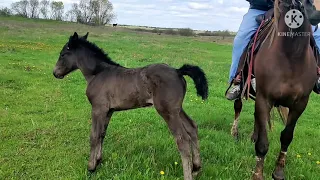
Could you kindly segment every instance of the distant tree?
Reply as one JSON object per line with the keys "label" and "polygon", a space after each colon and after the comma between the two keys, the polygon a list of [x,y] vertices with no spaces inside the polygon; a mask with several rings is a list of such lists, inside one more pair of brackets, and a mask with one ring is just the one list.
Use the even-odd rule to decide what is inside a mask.
{"label": "distant tree", "polygon": [[181,28],[183,29],[178,29],[178,33],[183,36],[193,36],[194,35],[194,31],[192,29],[188,28]]}
{"label": "distant tree", "polygon": [[49,0],[42,0],[40,3],[40,12],[44,19],[48,19],[49,17],[49,8],[50,4]]}
{"label": "distant tree", "polygon": [[38,18],[39,16],[39,1],[37,0],[29,0],[30,10],[30,18]]}
{"label": "distant tree", "polygon": [[93,13],[93,17],[92,21],[97,25],[104,25],[109,23],[115,18],[115,14],[113,12],[113,7],[112,3],[108,0],[92,0],[90,4],[90,8]]}
{"label": "distant tree", "polygon": [[[81,10],[79,8],[79,4],[77,3],[73,3],[71,8],[72,9],[68,11],[68,16],[70,21],[78,22],[81,23],[85,23],[85,20],[84,22],[82,17],[83,15],[81,14]],[[81,4],[81,1],[80,2]]]}
{"label": "distant tree", "polygon": [[68,15],[73,19],[78,22],[80,23],[94,25],[104,25],[109,23],[115,18],[115,14],[113,12],[113,7],[112,3],[108,0],[81,0],[79,4],[75,2],[72,6],[71,10],[69,12],[73,15]]}
{"label": "distant tree", "polygon": [[4,8],[0,8],[0,16],[11,16],[12,14],[11,10],[9,8],[5,7]]}
{"label": "distant tree", "polygon": [[59,20],[61,21],[63,17],[64,9],[64,5],[62,1],[52,1],[50,6],[51,8],[51,19],[55,20]]}
{"label": "distant tree", "polygon": [[28,17],[28,7],[29,3],[28,0],[22,0],[11,4],[13,12],[17,15],[20,16],[24,17]]}

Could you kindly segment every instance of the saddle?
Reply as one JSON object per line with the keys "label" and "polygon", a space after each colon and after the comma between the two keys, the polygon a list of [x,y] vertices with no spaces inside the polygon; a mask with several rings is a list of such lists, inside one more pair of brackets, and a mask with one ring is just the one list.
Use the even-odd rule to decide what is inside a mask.
{"label": "saddle", "polygon": [[[274,9],[272,8],[264,14],[262,14],[256,17],[256,20],[260,25],[256,32],[252,37],[241,56],[236,76],[240,73],[241,77],[241,81],[240,85],[241,91],[241,99],[245,97],[245,99],[251,98],[251,99],[255,100],[256,93],[251,83],[251,80],[254,75],[254,68],[253,64],[254,57],[259,50],[264,41],[271,33],[274,21]],[[315,41],[313,36],[310,36],[310,44],[312,48],[317,62],[318,62],[320,55]],[[233,82],[231,82],[230,87],[226,90],[228,91],[231,86]]]}

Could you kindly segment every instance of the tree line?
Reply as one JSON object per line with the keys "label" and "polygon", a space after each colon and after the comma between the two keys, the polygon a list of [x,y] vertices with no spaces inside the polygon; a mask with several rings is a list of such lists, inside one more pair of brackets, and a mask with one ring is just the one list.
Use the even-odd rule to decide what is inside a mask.
{"label": "tree line", "polygon": [[0,9],[0,16],[19,16],[27,18],[36,18],[49,19],[63,21],[69,21],[76,22],[84,24],[93,25],[104,25],[109,23],[116,18],[115,14],[113,11],[113,7],[112,3],[108,0],[82,0],[78,3],[73,3],[70,10],[65,11],[64,3],[62,1],[38,0],[21,0],[11,4],[11,8],[5,7]]}

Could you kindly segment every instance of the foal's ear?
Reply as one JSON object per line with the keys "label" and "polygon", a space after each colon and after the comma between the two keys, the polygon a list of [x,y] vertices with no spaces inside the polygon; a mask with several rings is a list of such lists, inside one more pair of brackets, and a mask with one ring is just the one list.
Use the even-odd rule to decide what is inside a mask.
{"label": "foal's ear", "polygon": [[87,40],[87,39],[89,32],[87,32],[86,35],[83,36],[83,39]]}
{"label": "foal's ear", "polygon": [[70,36],[68,44],[68,47],[73,48],[75,48],[77,46],[77,42],[79,38],[77,33],[75,31],[73,35],[74,36]]}
{"label": "foal's ear", "polygon": [[74,36],[73,34],[72,39],[74,40],[78,39],[78,35],[77,32],[74,32]]}

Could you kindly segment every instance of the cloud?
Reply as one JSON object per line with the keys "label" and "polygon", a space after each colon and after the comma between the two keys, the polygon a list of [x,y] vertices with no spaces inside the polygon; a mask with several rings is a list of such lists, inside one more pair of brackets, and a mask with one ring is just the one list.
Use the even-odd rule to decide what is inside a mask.
{"label": "cloud", "polygon": [[[248,11],[249,3],[244,0],[151,0],[110,0],[114,6],[114,11],[117,16],[115,23],[122,24],[155,26],[162,27],[175,27],[179,28],[184,27],[188,27],[193,29],[212,30],[223,30],[228,29],[233,31],[237,30],[243,16]],[[78,2],[81,0],[62,0],[65,5],[65,12],[70,8],[72,3]],[[0,3],[0,7],[5,6],[10,7],[10,4],[19,0],[2,0]]]}
{"label": "cloud", "polygon": [[191,9],[201,10],[205,10],[212,9],[212,5],[208,4],[209,3],[204,3],[190,2],[189,4],[188,2],[188,7]]}
{"label": "cloud", "polygon": [[230,13],[234,12],[243,13],[243,14],[247,12],[248,10],[248,8],[242,7],[228,7],[226,10],[226,12],[232,12]]}

